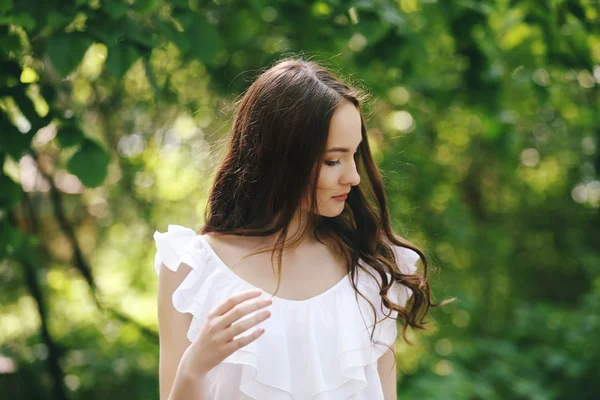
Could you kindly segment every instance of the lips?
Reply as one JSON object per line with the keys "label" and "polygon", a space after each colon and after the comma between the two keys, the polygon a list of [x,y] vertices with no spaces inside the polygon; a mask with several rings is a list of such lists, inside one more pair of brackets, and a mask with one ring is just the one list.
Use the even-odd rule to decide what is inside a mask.
{"label": "lips", "polygon": [[348,197],[346,196],[350,193],[348,192],[335,196],[332,196],[336,198]]}

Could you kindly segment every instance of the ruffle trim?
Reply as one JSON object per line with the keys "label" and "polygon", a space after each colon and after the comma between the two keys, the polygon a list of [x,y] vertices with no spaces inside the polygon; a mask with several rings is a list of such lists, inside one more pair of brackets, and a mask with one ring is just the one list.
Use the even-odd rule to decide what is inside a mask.
{"label": "ruffle trim", "polygon": [[[342,400],[360,392],[368,386],[366,368],[377,361],[394,342],[397,336],[396,312],[392,312],[391,318],[384,318],[377,284],[371,277],[359,269],[356,286],[375,306],[378,322],[374,331],[373,340],[382,344],[372,344],[370,337],[374,320],[373,311],[365,299],[355,293],[349,284],[329,293],[325,296],[317,296],[319,301],[287,301],[275,297],[271,307],[272,317],[261,323],[266,331],[261,337],[233,353],[207,375],[209,382],[217,377],[221,364],[237,364],[242,366],[240,391],[252,399],[292,400],[298,398],[320,400]],[[156,245],[155,270],[159,274],[161,262],[175,272],[182,262],[191,267],[191,271],[173,293],[173,305],[179,312],[192,314],[192,320],[186,336],[192,342],[198,334],[208,312],[233,294],[253,286],[233,274],[204,242],[204,238],[191,229],[176,225],[169,225],[167,233],[154,232]],[[416,258],[401,248],[395,251],[400,269],[412,274],[416,269]],[[410,290],[402,285],[393,285],[389,292],[403,306],[410,295]]]}

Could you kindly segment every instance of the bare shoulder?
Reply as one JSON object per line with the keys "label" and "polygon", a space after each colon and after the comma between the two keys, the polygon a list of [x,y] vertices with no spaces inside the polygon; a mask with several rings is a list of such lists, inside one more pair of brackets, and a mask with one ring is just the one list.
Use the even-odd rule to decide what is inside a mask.
{"label": "bare shoulder", "polygon": [[210,246],[218,255],[225,254],[237,254],[241,252],[249,252],[258,242],[252,238],[241,236],[228,234],[214,233],[210,232],[203,235]]}
{"label": "bare shoulder", "polygon": [[164,290],[165,289],[174,291],[190,272],[192,268],[186,263],[181,263],[178,268],[174,271],[169,268],[162,261],[161,263],[159,273],[159,290],[161,286]]}

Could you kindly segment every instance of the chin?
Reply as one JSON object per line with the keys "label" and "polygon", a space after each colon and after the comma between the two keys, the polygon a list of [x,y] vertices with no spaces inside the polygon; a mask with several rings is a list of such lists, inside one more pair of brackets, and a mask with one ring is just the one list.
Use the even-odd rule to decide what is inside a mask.
{"label": "chin", "polygon": [[338,216],[344,211],[346,203],[342,203],[336,206],[334,206],[331,204],[324,204],[320,202],[319,201],[319,206],[317,206],[316,214],[317,214],[323,217],[330,217],[330,218]]}
{"label": "chin", "polygon": [[336,210],[330,209],[323,213],[321,213],[322,216],[327,217],[335,217],[340,215],[343,211],[343,207],[338,210]]}

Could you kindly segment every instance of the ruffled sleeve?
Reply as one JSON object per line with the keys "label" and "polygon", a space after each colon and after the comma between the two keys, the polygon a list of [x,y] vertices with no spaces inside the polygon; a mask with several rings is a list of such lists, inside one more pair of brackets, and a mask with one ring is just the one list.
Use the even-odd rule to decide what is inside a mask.
{"label": "ruffled sleeve", "polygon": [[195,231],[189,228],[177,225],[169,225],[167,232],[155,232],[153,236],[156,244],[156,252],[154,265],[157,274],[160,274],[160,266],[163,262],[169,270],[176,271],[183,262],[192,269],[172,294],[172,302],[175,309],[182,313],[190,313],[193,317],[186,336],[192,342],[199,332],[206,313],[205,308],[207,302],[203,298],[208,292],[206,284],[210,285],[213,269],[207,263],[207,255],[199,236]]}
{"label": "ruffled sleeve", "polygon": [[177,225],[169,225],[167,231],[163,233],[156,231],[153,236],[156,244],[155,267],[156,273],[160,275],[160,266],[163,262],[167,268],[173,271],[177,271],[182,263],[191,268],[188,274],[174,291],[172,297],[172,304],[178,312],[192,314],[192,320],[186,335],[192,343],[199,333],[210,311],[220,304],[233,294],[248,288],[241,280],[233,280],[231,271],[222,266],[216,256],[205,243],[205,238],[189,228]]}
{"label": "ruffled sleeve", "polygon": [[157,275],[159,274],[161,261],[171,270],[175,271],[177,270],[182,261],[182,255],[186,253],[186,247],[190,244],[191,240],[198,235],[192,229],[177,225],[169,225],[167,232],[162,233],[157,231],[153,235],[157,249],[155,257],[154,265]]}

